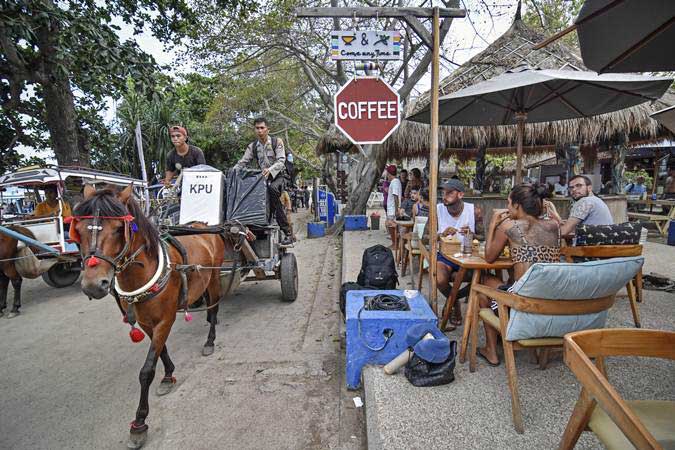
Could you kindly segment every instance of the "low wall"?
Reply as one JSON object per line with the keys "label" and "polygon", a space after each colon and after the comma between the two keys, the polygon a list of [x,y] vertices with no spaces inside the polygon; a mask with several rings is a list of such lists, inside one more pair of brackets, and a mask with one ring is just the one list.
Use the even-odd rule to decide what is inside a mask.
{"label": "low wall", "polygon": [[[502,209],[507,207],[507,201],[506,197],[498,196],[485,196],[477,197],[465,196],[464,201],[480,206],[483,212],[485,230],[487,230],[493,209]],[[622,223],[627,221],[627,202],[625,196],[600,196],[607,205],[611,213],[615,223]],[[564,219],[568,218],[572,203],[571,197],[555,197],[551,199],[560,215]]]}

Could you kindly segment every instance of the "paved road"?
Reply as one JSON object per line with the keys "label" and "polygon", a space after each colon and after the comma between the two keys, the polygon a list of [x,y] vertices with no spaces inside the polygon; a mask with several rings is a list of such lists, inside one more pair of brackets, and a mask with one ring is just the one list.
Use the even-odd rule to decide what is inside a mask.
{"label": "paved road", "polygon": [[[339,288],[339,251],[331,237],[309,241],[301,240],[296,246],[301,280],[299,298],[294,304],[281,303],[279,282],[273,281],[245,283],[220,309],[215,353],[206,359],[199,354],[208,331],[204,313],[195,314],[193,322],[177,321],[167,344],[176,367],[177,386],[173,393],[161,398],[151,395],[147,449],[235,448],[239,449],[364,448],[364,438],[360,425],[361,411],[348,408],[350,399],[341,388],[342,372],[338,339],[337,292]],[[147,350],[147,338],[142,344],[132,344],[112,297],[90,301],[75,287],[53,290],[40,281],[25,281],[23,315],[14,319],[0,319],[2,362],[0,366],[0,449],[124,448],[139,396],[138,373]],[[164,372],[159,363],[157,378]]]}

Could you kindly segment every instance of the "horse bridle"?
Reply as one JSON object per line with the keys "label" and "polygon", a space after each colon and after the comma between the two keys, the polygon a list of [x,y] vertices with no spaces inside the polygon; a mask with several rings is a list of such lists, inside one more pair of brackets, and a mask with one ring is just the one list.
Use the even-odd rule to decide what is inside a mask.
{"label": "horse bridle", "polygon": [[[97,208],[94,215],[88,216],[70,216],[66,222],[71,224],[71,230],[75,227],[77,221],[82,220],[92,220],[91,224],[87,225],[87,229],[91,231],[91,241],[89,247],[89,254],[83,257],[82,262],[83,266],[93,267],[98,265],[98,260],[104,261],[111,265],[116,273],[120,273],[133,262],[138,255],[142,252],[145,245],[141,245],[133,254],[127,257],[133,238],[131,234],[134,216],[130,214],[123,216],[100,216],[100,208]],[[106,256],[99,251],[98,244],[98,233],[104,228],[101,224],[101,220],[121,220],[124,225],[124,245],[121,251],[113,258]],[[79,238],[74,240],[79,241]]]}

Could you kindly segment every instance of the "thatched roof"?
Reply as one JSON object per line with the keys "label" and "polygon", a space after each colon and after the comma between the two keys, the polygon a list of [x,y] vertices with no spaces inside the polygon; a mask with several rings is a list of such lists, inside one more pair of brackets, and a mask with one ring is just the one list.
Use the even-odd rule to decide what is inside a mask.
{"label": "thatched roof", "polygon": [[[544,40],[545,36],[527,27],[522,20],[519,9],[510,29],[482,51],[454,71],[440,83],[440,94],[445,95],[499,75],[512,68],[523,64],[544,69],[587,70],[577,53],[559,41],[538,50],[532,49],[536,44]],[[524,138],[524,152],[536,152],[545,149],[550,152],[551,146],[569,144],[603,144],[614,140],[617,136],[626,135],[632,140],[654,140],[670,134],[649,116],[653,112],[675,104],[675,93],[668,93],[658,101],[594,117],[540,123],[526,124]],[[439,141],[440,157],[446,157],[485,145],[493,152],[508,153],[515,152],[516,138],[516,124],[512,126],[465,126],[439,126]],[[430,143],[429,125],[404,120],[399,128],[383,145],[392,159],[401,159],[428,155]],[[319,142],[316,149],[319,155],[337,150],[346,151],[353,150],[353,146],[339,130],[332,126]],[[430,90],[408,105],[406,116],[422,110],[430,102]]]}

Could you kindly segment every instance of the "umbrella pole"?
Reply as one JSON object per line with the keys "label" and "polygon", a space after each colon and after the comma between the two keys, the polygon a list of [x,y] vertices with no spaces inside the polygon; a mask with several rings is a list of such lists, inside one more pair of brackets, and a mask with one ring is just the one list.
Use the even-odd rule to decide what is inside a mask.
{"label": "umbrella pole", "polygon": [[432,62],[431,110],[431,123],[430,150],[429,163],[430,167],[429,206],[429,239],[430,245],[429,260],[429,299],[433,312],[437,313],[437,236],[438,232],[437,219],[437,207],[438,167],[438,138],[439,116],[439,49],[440,45],[439,38],[439,7],[434,7],[433,12],[432,35],[433,39]]}
{"label": "umbrella pole", "polygon": [[516,170],[515,185],[522,183],[522,172],[523,140],[525,121],[527,117],[527,113],[516,113],[517,129],[517,153]]}

